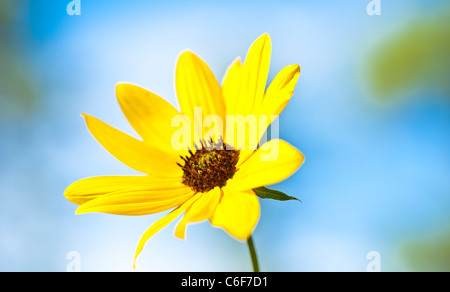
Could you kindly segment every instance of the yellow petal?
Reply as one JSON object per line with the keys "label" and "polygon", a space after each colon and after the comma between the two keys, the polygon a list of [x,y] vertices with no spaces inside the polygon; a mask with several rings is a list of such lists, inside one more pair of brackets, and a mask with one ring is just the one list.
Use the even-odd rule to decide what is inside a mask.
{"label": "yellow petal", "polygon": [[102,146],[111,154],[124,164],[138,171],[157,177],[182,177],[182,171],[180,167],[176,165],[179,158],[176,153],[170,149],[166,152],[151,146],[124,133],[89,115],[83,114],[86,120],[87,125],[91,133]]}
{"label": "yellow petal", "polygon": [[191,207],[187,209],[184,215],[182,220],[179,222],[175,231],[175,234],[178,238],[183,239],[185,238],[185,232],[187,223],[199,222],[210,218],[214,213],[216,207],[220,200],[221,196],[221,192],[220,188],[216,187],[216,188],[206,193],[198,193],[197,195],[199,198]]}
{"label": "yellow petal", "polygon": [[123,191],[116,191],[89,201],[83,204],[77,209],[76,214],[92,213],[93,212],[133,216],[153,214],[171,209],[182,204],[195,194],[189,187],[179,183],[171,185],[165,186],[161,186],[157,189],[137,187]]}
{"label": "yellow petal", "polygon": [[[226,142],[234,148],[241,150],[239,163],[245,162],[250,155],[254,152],[269,123],[260,124],[259,112],[263,99],[270,64],[271,46],[270,38],[268,34],[262,34],[250,47],[243,66],[237,58],[228,69],[223,82],[223,93],[225,101],[227,115],[231,115],[238,121],[238,114],[248,123],[244,125],[234,124],[227,119],[225,135]],[[238,131],[245,131],[244,136],[239,136]],[[232,128],[234,128],[234,135],[230,135]]]}
{"label": "yellow petal", "polygon": [[227,116],[225,138],[226,144],[232,147],[232,149],[240,150],[239,157],[239,161],[238,166],[248,158],[257,148],[259,144],[260,139],[266,130],[267,126],[262,126],[266,124],[260,123],[259,117],[256,113],[245,117],[242,115],[231,116]]}
{"label": "yellow petal", "polygon": [[238,169],[240,169],[241,165],[245,163],[248,159],[249,158],[252,156],[255,151],[253,150],[241,150],[239,154],[239,159],[237,165]]}
{"label": "yellow petal", "polygon": [[[186,51],[180,55],[177,63],[175,80],[176,82],[176,90],[181,112],[189,117],[192,124],[197,123],[198,126],[208,115],[216,115],[225,121],[225,108],[223,99],[221,89],[216,79],[206,63],[193,53]],[[194,121],[194,108],[201,108],[201,114],[197,115],[198,120]],[[203,133],[199,133],[198,139],[203,138],[203,134],[209,129],[202,129]]]}
{"label": "yellow petal", "polygon": [[71,184],[64,192],[64,196],[72,203],[79,205],[100,197],[105,196],[112,193],[125,192],[132,190],[141,189],[157,190],[163,188],[167,188],[168,185],[177,185],[180,179],[166,179],[166,180],[154,178],[147,176],[101,176],[97,177],[92,177],[83,179]]}
{"label": "yellow petal", "polygon": [[164,150],[172,148],[171,141],[172,136],[177,129],[171,126],[172,119],[180,114],[172,105],[157,95],[138,86],[127,84],[118,84],[116,87],[116,94],[122,110],[130,123],[139,135],[148,143],[153,147]]}
{"label": "yellow petal", "polygon": [[223,193],[222,199],[216,208],[214,214],[211,219],[211,223],[213,226],[222,228],[232,236],[239,240],[246,240],[252,233],[258,222],[260,215],[260,207],[258,199],[254,192],[252,190],[246,191],[236,191],[227,186],[222,189]]}
{"label": "yellow petal", "polygon": [[224,100],[226,113],[228,115],[238,115],[237,108],[239,103],[243,101],[240,100],[241,88],[243,80],[242,75],[243,69],[240,58],[236,58],[236,59],[228,68],[224,76],[222,83],[222,92]]}
{"label": "yellow petal", "polygon": [[[264,96],[260,112],[260,114],[272,116],[272,114],[276,116],[280,114],[289,101],[292,95],[297,82],[298,78],[300,74],[300,67],[296,64],[285,67],[281,70],[274,79],[268,88]],[[269,123],[272,122],[272,119],[268,119]]]}
{"label": "yellow petal", "polygon": [[243,67],[241,92],[239,97],[240,101],[237,112],[245,116],[255,113],[253,111],[262,103],[269,70],[271,51],[271,42],[268,34],[263,34],[251,45],[246,57]]}
{"label": "yellow petal", "polygon": [[156,222],[144,233],[139,242],[136,250],[134,259],[133,268],[135,268],[137,258],[147,241],[155,234],[170,223],[180,215],[195,202],[199,198],[196,196],[194,196],[182,205],[178,207]]}
{"label": "yellow petal", "polygon": [[[270,85],[265,94],[261,105],[255,109],[255,114],[258,118],[257,120],[258,124],[256,128],[258,133],[257,141],[260,142],[268,127],[281,113],[289,101],[291,97],[300,73],[300,66],[296,65],[291,65],[284,68],[279,72]],[[248,151],[241,151],[238,166],[245,162],[253,153],[253,151]]]}
{"label": "yellow petal", "polygon": [[286,142],[281,140],[271,140],[260,147],[257,151],[253,153],[251,157],[241,165],[232,180],[233,188],[240,190],[248,190],[263,186],[274,184],[279,182],[285,179],[294,173],[301,165],[304,161],[304,157],[302,153]]}

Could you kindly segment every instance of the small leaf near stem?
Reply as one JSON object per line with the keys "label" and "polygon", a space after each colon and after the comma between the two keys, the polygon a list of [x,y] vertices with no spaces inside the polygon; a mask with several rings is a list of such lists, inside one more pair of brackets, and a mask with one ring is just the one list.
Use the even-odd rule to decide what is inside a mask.
{"label": "small leaf near stem", "polygon": [[282,201],[293,200],[297,200],[301,202],[302,201],[294,197],[288,195],[280,191],[270,189],[266,187],[258,187],[260,188],[253,189],[253,190],[258,197],[264,199],[272,199]]}

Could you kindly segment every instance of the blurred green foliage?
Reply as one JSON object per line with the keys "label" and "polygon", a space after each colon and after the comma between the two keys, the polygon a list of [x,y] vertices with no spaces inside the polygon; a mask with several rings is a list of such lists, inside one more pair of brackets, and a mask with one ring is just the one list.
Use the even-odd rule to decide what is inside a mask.
{"label": "blurred green foliage", "polygon": [[372,58],[369,59],[369,76],[371,84],[376,94],[380,97],[388,99],[393,97],[400,93],[425,87],[429,89],[436,90],[443,92],[446,96],[450,96],[450,84],[449,80],[450,72],[450,10],[446,10],[438,15],[435,15],[413,21],[401,31],[381,43],[376,48]]}
{"label": "blurred green foliage", "polygon": [[24,25],[20,13],[23,9],[22,5],[26,4],[26,1],[6,0],[0,1],[0,117],[13,118],[17,118],[30,113],[36,108],[38,97],[36,75],[32,71],[32,67],[27,59],[25,55],[24,46],[26,34],[23,33]]}
{"label": "blurred green foliage", "polygon": [[450,272],[450,228],[447,229],[438,233],[421,239],[417,239],[405,245],[402,255],[411,271],[424,272]]}

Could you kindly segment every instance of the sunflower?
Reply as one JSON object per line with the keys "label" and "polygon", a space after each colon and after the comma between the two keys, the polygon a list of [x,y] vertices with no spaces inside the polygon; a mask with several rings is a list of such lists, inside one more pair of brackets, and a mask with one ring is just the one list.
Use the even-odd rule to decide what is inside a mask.
{"label": "sunflower", "polygon": [[[258,122],[257,142],[262,138],[267,127],[282,111],[291,97],[300,72],[299,65],[290,65],[280,71],[265,91],[269,68],[271,49],[270,37],[264,33],[250,47],[244,63],[238,58],[230,65],[220,86],[207,64],[191,51],[182,52],[177,62],[175,82],[180,111],[157,95],[140,87],[129,84],[117,84],[116,93],[121,108],[128,121],[142,139],[138,139],[126,134],[87,114],[82,114],[91,133],[106,150],[121,162],[145,175],[129,176],[105,176],[86,178],[71,184],[63,195],[70,201],[78,205],[76,214],[95,212],[123,215],[146,215],[173,209],[149,228],[140,239],[135,255],[134,262],[148,240],[156,233],[184,213],[175,230],[175,236],[184,240],[187,224],[207,220],[215,227],[221,228],[238,240],[249,240],[260,216],[260,204],[255,190],[284,180],[296,171],[304,161],[303,154],[286,142],[278,139],[270,140],[256,149],[237,147],[235,134],[227,135],[214,134],[203,136],[200,141],[194,136],[180,150],[172,145],[179,129],[173,125],[173,120],[180,116],[195,122],[189,125],[194,131],[200,116],[194,114],[197,109],[201,109],[201,119],[213,116],[223,120],[237,115],[266,117],[267,123]],[[266,159],[268,149],[277,149],[273,159]],[[201,125],[201,134],[212,128]],[[226,131],[228,123],[218,128]]]}

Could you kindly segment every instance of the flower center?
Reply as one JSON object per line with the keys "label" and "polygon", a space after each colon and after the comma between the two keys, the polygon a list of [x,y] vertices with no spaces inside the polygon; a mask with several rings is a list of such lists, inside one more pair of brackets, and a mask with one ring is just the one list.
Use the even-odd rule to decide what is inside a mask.
{"label": "flower center", "polygon": [[227,146],[222,142],[217,144],[211,143],[209,147],[205,147],[204,142],[201,149],[195,151],[195,153],[189,150],[189,155],[181,157],[185,163],[184,166],[177,164],[184,170],[182,183],[190,187],[197,192],[207,192],[217,187],[221,188],[225,186],[228,180],[232,178],[237,170],[236,165],[239,158],[239,151],[235,150],[227,150]]}

